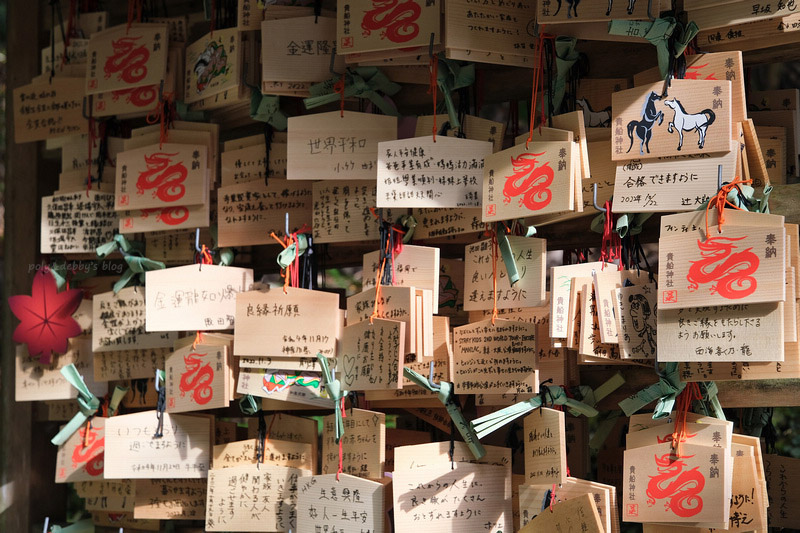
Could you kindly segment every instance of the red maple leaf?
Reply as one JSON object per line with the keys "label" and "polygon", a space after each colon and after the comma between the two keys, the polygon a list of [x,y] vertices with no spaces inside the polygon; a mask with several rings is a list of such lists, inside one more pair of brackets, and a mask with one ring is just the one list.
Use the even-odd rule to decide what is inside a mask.
{"label": "red maple leaf", "polygon": [[35,274],[30,295],[19,295],[8,297],[8,303],[13,313],[21,321],[13,333],[13,342],[27,344],[30,357],[40,356],[41,364],[51,364],[52,352],[65,353],[68,348],[68,339],[81,334],[82,328],[72,316],[77,309],[83,297],[83,292],[77,288],[58,292],[56,281],[49,269],[43,268]]}

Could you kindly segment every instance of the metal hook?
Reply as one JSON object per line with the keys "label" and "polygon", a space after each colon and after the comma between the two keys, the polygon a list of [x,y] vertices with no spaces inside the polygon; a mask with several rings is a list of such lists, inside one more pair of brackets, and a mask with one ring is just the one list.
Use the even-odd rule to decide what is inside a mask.
{"label": "metal hook", "polygon": [[432,389],[440,390],[441,389],[441,385],[436,383],[434,383],[434,361],[430,361],[428,380]]}
{"label": "metal hook", "polygon": [[430,35],[429,48],[429,58],[433,59],[433,51],[435,35],[432,31]]}
{"label": "metal hook", "polygon": [[[82,107],[82,115],[84,119],[89,120],[92,118],[93,112],[93,95],[83,96]],[[89,113],[87,116],[86,108],[87,98],[89,102]]]}
{"label": "metal hook", "polygon": [[159,384],[159,372],[160,371],[156,370],[155,375],[155,388],[156,392],[159,392],[160,391]]}
{"label": "metal hook", "polygon": [[195,248],[197,253],[202,253],[202,248],[201,250],[199,239],[200,241],[200,229],[198,228],[196,229]]}
{"label": "metal hook", "polygon": [[287,211],[285,214],[285,236],[288,236],[289,234],[289,214]]}
{"label": "metal hook", "polygon": [[335,72],[334,67],[337,49],[335,45],[332,47],[329,69],[330,73],[335,75],[338,76],[342,76],[344,73]]}
{"label": "metal hook", "polygon": [[717,180],[718,184],[718,191],[721,189],[723,185],[722,180],[722,173],[723,169],[722,164],[718,165],[718,176]]}
{"label": "metal hook", "polygon": [[651,22],[655,22],[656,18],[652,13],[652,0],[648,0],[647,15],[648,17]]}
{"label": "metal hook", "polygon": [[607,212],[606,208],[602,207],[599,206],[597,202],[597,190],[598,188],[597,183],[593,183],[593,204],[596,210],[600,212],[606,213]]}

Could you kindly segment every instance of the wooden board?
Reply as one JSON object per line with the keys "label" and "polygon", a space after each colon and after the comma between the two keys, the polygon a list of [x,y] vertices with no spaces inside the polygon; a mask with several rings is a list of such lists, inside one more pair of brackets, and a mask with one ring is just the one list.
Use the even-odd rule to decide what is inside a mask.
{"label": "wooden board", "polygon": [[492,143],[440,136],[435,139],[431,136],[378,143],[377,186],[377,207],[480,207],[481,184],[485,157],[492,153]]}
{"label": "wooden board", "polygon": [[[372,241],[379,241],[379,221],[370,211],[376,204],[377,183],[353,183],[349,181],[339,181],[325,180],[313,183],[313,237],[315,243],[326,243]],[[395,220],[408,211],[401,209],[378,210],[386,220]]]}
{"label": "wooden board", "polygon": [[236,316],[238,324],[235,333],[234,355],[267,355],[287,357],[314,357],[318,352],[332,358],[335,354],[336,342],[339,330],[338,315],[339,298],[337,294],[290,287],[285,295],[282,288],[273,288],[266,291],[251,291],[242,293],[236,297]]}
{"label": "wooden board", "polygon": [[347,390],[373,390],[398,389],[402,387],[402,371],[405,352],[405,334],[406,322],[377,318],[372,320],[367,320],[344,328],[338,350],[337,367],[341,371],[340,378]]}
{"label": "wooden board", "polygon": [[429,239],[462,235],[466,233],[475,233],[483,230],[487,226],[481,221],[481,208],[417,208],[411,210],[418,224],[414,234],[415,238],[424,239]]}
{"label": "wooden board", "polygon": [[730,151],[731,129],[731,82],[724,80],[672,80],[667,99],[661,98],[664,83],[656,83],[618,92],[613,94],[613,116],[612,159],[616,161],[628,159],[633,155],[643,158],[652,158],[660,156],[725,152]]}
{"label": "wooden board", "polygon": [[94,381],[107,381],[148,378],[155,375],[156,369],[163,369],[167,355],[171,352],[171,348],[159,348],[148,350],[128,350],[108,352],[94,352]]}
{"label": "wooden board", "polygon": [[144,24],[136,23],[129,27],[124,24],[93,34],[90,39],[88,47],[88,66],[85,83],[86,94],[104,93],[114,90],[156,85],[165,79],[167,62],[168,36],[167,26],[162,24]]}
{"label": "wooden board", "polygon": [[463,53],[469,53],[471,61],[495,63],[502,61],[504,56],[519,56],[516,66],[523,66],[518,63],[523,58],[533,61],[536,56],[535,18],[534,5],[526,2],[514,3],[479,4],[471,3],[466,0],[453,0],[444,3],[445,45],[448,50],[459,50]]}
{"label": "wooden board", "polygon": [[249,290],[253,283],[253,269],[212,265],[188,265],[160,270],[146,272],[146,331],[226,330],[233,327],[236,310],[236,294]]}
{"label": "wooden board", "polygon": [[221,155],[221,183],[223,187],[247,182],[262,181],[266,179],[286,177],[287,153],[287,143],[271,142],[270,147],[269,172],[267,174],[266,145],[262,143],[238,149],[223,151]]}
{"label": "wooden board", "polygon": [[91,392],[100,397],[107,393],[107,384],[102,382],[96,382],[92,379],[91,364],[91,343],[89,337],[77,337],[70,340],[69,349],[65,354],[56,355],[50,365],[43,365],[29,357],[26,345],[16,345],[15,364],[15,402],[50,400],[64,400],[77,398],[78,392],[64,377],[60,372],[61,368],[70,364],[74,364],[79,373],[84,377],[84,381]]}
{"label": "wooden board", "polygon": [[[433,291],[433,310],[434,314],[438,312],[439,291],[440,249],[436,247],[431,247],[412,245],[404,245],[401,251],[394,255],[393,276],[394,274],[393,286],[413,287]],[[363,255],[363,274],[362,291],[376,287],[376,279],[380,268],[379,251],[375,251]]]}
{"label": "wooden board", "polygon": [[[385,457],[385,413],[354,408],[345,410],[344,431],[341,442],[343,472],[352,475],[364,478],[379,479],[383,477]],[[322,474],[334,474],[338,471],[339,459],[339,446],[335,441],[335,415],[331,414],[323,418],[322,443],[322,463],[321,470]]]}
{"label": "wooden board", "polygon": [[166,374],[166,412],[175,413],[227,407],[229,404],[228,381],[228,346],[190,345],[176,350],[167,357],[165,370]]}
{"label": "wooden board", "polygon": [[163,438],[153,438],[157,425],[156,411],[145,411],[137,413],[112,417],[106,420],[105,479],[146,479],[155,477],[168,479],[199,478],[206,478],[210,459],[211,437],[211,424],[209,418],[200,416],[163,414]]}
{"label": "wooden board", "polygon": [[565,339],[569,330],[567,326],[568,324],[570,294],[573,277],[590,277],[595,270],[604,268],[602,262],[580,264],[557,266],[551,267],[550,277],[551,281],[550,312],[550,337],[554,339]]}
{"label": "wooden board", "polygon": [[584,494],[583,496],[563,501],[553,506],[552,512],[541,512],[522,529],[520,533],[532,533],[538,531],[558,531],[566,528],[579,527],[581,532],[592,533],[601,533],[605,531],[590,494]]}
{"label": "wooden board", "polygon": [[[264,452],[263,463],[272,465],[299,468],[310,471],[314,471],[314,466],[312,458],[312,447],[311,443],[278,440],[273,438],[267,438],[264,442]],[[256,452],[258,445],[258,438],[241,441],[236,441],[213,446],[213,469],[236,467],[240,465],[258,463]]]}
{"label": "wooden board", "polygon": [[113,209],[114,195],[95,191],[83,191],[42,197],[41,207],[40,252],[44,254],[58,253],[63,254],[73,254],[88,253],[95,255],[97,247],[110,241],[117,232],[117,214]]}
{"label": "wooden board", "polygon": [[375,179],[378,162],[378,143],[397,139],[397,117],[345,111],[342,117],[338,111],[291,117],[288,122],[287,171],[287,179],[316,180],[336,179],[335,180]]}
{"label": "wooden board", "polygon": [[538,392],[539,379],[536,368],[535,349],[536,325],[522,322],[501,319],[497,319],[493,326],[491,318],[480,322],[468,324],[454,329],[454,359],[455,367],[454,380],[455,390],[460,394],[502,394],[525,393],[530,394]]}
{"label": "wooden board", "polygon": [[133,514],[134,518],[141,519],[161,519],[174,520],[178,519],[195,520],[203,520],[205,516],[206,492],[206,480],[200,479],[136,479],[135,484],[136,497]]}
{"label": "wooden board", "polygon": [[534,411],[523,419],[525,441],[525,480],[527,484],[540,485],[561,484],[567,479],[567,459],[565,417],[564,412],[548,408],[541,408]]}
{"label": "wooden board", "polygon": [[16,143],[29,142],[88,133],[87,121],[82,116],[84,78],[70,78],[56,77],[50,82],[37,82],[15,88],[13,92],[14,139]]}
{"label": "wooden board", "polygon": [[291,181],[283,179],[270,179],[268,186],[262,181],[247,182],[218,188],[217,197],[218,246],[245,246],[277,243],[270,234],[274,233],[280,237],[284,236],[286,228],[286,216],[289,216],[289,233],[312,223],[312,200],[311,181]]}
{"label": "wooden board", "polygon": [[[515,257],[517,267],[520,277],[519,281],[512,286],[501,255],[498,251],[497,266],[497,296],[496,301],[498,309],[539,306],[547,301],[545,288],[546,266],[546,243],[544,239],[509,236],[508,239]],[[464,309],[468,311],[475,310],[492,309],[494,304],[494,289],[492,263],[492,244],[491,239],[467,245],[465,255],[465,266]]]}
{"label": "wooden board", "polygon": [[331,55],[336,51],[336,19],[327,17],[317,17],[313,15],[273,20],[266,20],[261,23],[261,36],[262,78],[263,82],[286,81],[323,82],[331,77],[331,68],[336,72],[341,72],[345,66],[344,55],[338,55],[331,61]]}
{"label": "wooden board", "polygon": [[99,417],[93,417],[90,427],[84,426],[70,436],[58,449],[56,456],[56,466],[55,483],[65,483],[102,480],[104,468],[105,418]]}
{"label": "wooden board", "polygon": [[122,288],[118,293],[110,292],[95,295],[92,300],[93,311],[92,330],[92,350],[96,352],[108,352],[134,349],[142,350],[171,347],[177,336],[175,332],[152,333],[145,333],[145,290],[137,287]]}
{"label": "wooden board", "polygon": [[[492,142],[494,152],[501,151],[505,134],[505,124],[472,115],[466,115],[461,119],[462,123],[461,128],[450,127],[445,134],[451,137],[456,137],[462,134],[468,139]],[[421,137],[433,133],[434,115],[423,115],[417,117],[414,137]],[[445,123],[449,123],[449,114],[440,114],[435,116],[438,129],[435,134],[439,135]]]}
{"label": "wooden board", "polygon": [[184,85],[184,102],[193,103],[229,91],[237,89],[241,83],[242,52],[243,48],[241,34],[236,28],[220,29],[205,36],[186,47]]}
{"label": "wooden board", "polygon": [[375,0],[351,0],[337,9],[336,44],[340,54],[346,54],[409,48],[431,44],[440,44],[440,25],[439,20],[440,4],[436,1],[431,2],[416,0],[403,4],[403,10],[385,13],[383,4]]}

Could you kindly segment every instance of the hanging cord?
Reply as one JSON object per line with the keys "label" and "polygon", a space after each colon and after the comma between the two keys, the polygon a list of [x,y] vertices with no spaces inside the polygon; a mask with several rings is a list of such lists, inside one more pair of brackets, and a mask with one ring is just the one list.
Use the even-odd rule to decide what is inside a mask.
{"label": "hanging cord", "polygon": [[346,78],[346,74],[344,71],[341,75],[341,79],[335,83],[333,87],[335,92],[340,94],[340,117],[344,119],[345,99]]}
{"label": "hanging cord", "polygon": [[[529,135],[526,141],[526,150],[529,144],[533,139],[533,135],[536,113],[539,92],[544,93],[544,77],[545,49],[550,50],[545,45],[545,41],[554,41],[555,36],[544,33],[544,26],[540,27],[537,49],[538,51],[537,68],[534,69],[533,78],[531,104],[530,114]],[[542,94],[541,111],[541,118],[539,123],[540,133],[545,120],[544,101],[544,94]]]}
{"label": "hanging cord", "polygon": [[[339,477],[342,472],[343,474],[343,440],[344,436],[341,436],[338,443],[338,467],[336,477],[337,475],[337,481],[339,481]],[[340,407],[342,418],[347,418],[345,406],[345,399],[343,396],[340,401],[341,402]]]}
{"label": "hanging cord", "polygon": [[274,133],[274,129],[272,125],[266,122],[264,125],[265,149],[265,173],[264,182],[266,187],[270,186],[269,185],[270,162],[272,143]]}
{"label": "hanging cord", "polygon": [[142,19],[142,0],[128,0],[127,26],[126,30],[126,34],[129,33],[131,27],[135,19],[139,24]]}
{"label": "hanging cord", "polygon": [[92,188],[92,180],[93,182],[92,173],[93,149],[96,142],[97,136],[95,132],[96,128],[95,120],[90,113],[88,120],[88,150],[87,173],[87,183],[86,196],[89,197],[89,194]]}
{"label": "hanging cord", "polygon": [[[77,0],[70,0],[67,22],[67,28],[66,32],[63,36],[64,51],[62,55],[61,67],[63,68],[69,61],[68,49],[74,32],[76,32],[77,8]],[[62,22],[62,34],[63,32],[63,20]]]}
{"label": "hanging cord", "polygon": [[166,404],[166,385],[164,382],[159,388],[159,381],[161,372],[160,370],[156,372],[156,379],[155,384],[157,391],[157,406],[156,408],[158,421],[156,430],[153,438],[163,438],[163,420]]}
{"label": "hanging cord", "polygon": [[[604,218],[603,234],[601,244],[600,259],[603,263],[603,269],[606,263],[612,263],[621,256],[621,241],[618,233],[614,231],[615,223],[615,219],[612,210],[612,202],[608,200],[604,204],[605,210]],[[618,269],[622,269],[622,264],[620,264]]]}
{"label": "hanging cord", "polygon": [[[380,266],[377,272],[376,283],[376,291],[375,300],[372,313],[370,317],[370,323],[373,323],[374,319],[379,317],[379,309],[382,289],[382,285],[393,285],[395,277],[395,256],[402,251],[402,236],[405,232],[387,221],[382,219],[376,212],[374,208],[370,208],[371,212],[379,222],[380,246],[380,251],[379,258]],[[400,238],[395,239],[394,233],[400,234]],[[386,268],[388,262],[390,269]]]}
{"label": "hanging cord", "polygon": [[429,65],[430,78],[429,83],[429,88],[427,94],[432,94],[433,112],[433,126],[432,131],[434,144],[436,142],[437,126],[437,111],[438,89],[438,54],[434,54],[430,56]]}
{"label": "hanging cord", "polygon": [[496,225],[492,232],[491,241],[492,274],[493,292],[492,290],[493,298],[493,305],[491,321],[493,326],[494,326],[499,314],[497,304],[497,266],[499,255],[499,247],[497,235],[497,227]]}
{"label": "hanging cord", "polygon": [[170,92],[162,92],[156,107],[145,117],[148,124],[160,124],[160,129],[159,144],[161,148],[164,143],[168,142],[168,136],[169,132],[177,115],[177,112],[173,101],[174,97],[174,93]]}
{"label": "hanging cord", "polygon": [[709,227],[708,218],[709,212],[716,207],[718,214],[718,224],[720,232],[725,220],[724,215],[725,207],[729,206],[741,211],[745,210],[732,203],[727,198],[729,193],[735,188],[739,191],[739,185],[747,185],[752,183],[752,180],[745,180],[737,178],[732,182],[724,184],[714,196],[709,201],[706,207],[705,224],[705,239],[709,239]]}
{"label": "hanging cord", "polygon": [[692,403],[697,400],[702,400],[702,395],[700,391],[699,386],[696,382],[689,382],[679,395],[676,402],[676,413],[674,431],[672,435],[672,446],[675,451],[676,457],[682,457],[682,443],[694,435],[688,435],[687,424],[688,413],[691,411]]}

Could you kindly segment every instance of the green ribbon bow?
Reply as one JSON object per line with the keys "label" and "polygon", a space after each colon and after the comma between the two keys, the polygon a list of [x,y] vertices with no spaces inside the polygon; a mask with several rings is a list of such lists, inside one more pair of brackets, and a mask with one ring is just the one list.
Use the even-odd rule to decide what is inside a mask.
{"label": "green ribbon bow", "polygon": [[349,391],[343,389],[340,381],[334,379],[329,366],[327,358],[319,352],[317,358],[321,367],[325,388],[330,398],[334,403],[335,409],[335,418],[336,422],[335,429],[335,441],[337,445],[344,433],[344,429],[341,403],[341,400],[347,396]]}
{"label": "green ribbon bow", "polygon": [[[53,264],[49,266],[50,271],[56,280],[58,290],[61,291],[66,284],[68,273],[66,260],[61,262]],[[96,276],[98,270],[96,262],[86,262],[87,266],[86,270],[82,269],[76,273],[72,274],[71,281],[81,281]]]}
{"label": "green ribbon bow", "polygon": [[430,382],[429,379],[409,368],[405,367],[403,370],[404,376],[416,384],[429,391],[437,393],[438,398],[445,407],[451,419],[475,458],[480,459],[485,456],[486,452],[473,428],[461,412],[455,400],[454,387],[452,383],[444,381],[440,382],[438,386]]}
{"label": "green ribbon bow", "polygon": [[680,381],[678,363],[671,362],[666,364],[665,372],[659,375],[659,381],[618,403],[626,416],[630,416],[653,401],[658,400],[652,419],[666,418],[672,410],[678,394],[684,390],[686,384]]}
{"label": "green ribbon bow", "polygon": [[[512,287],[520,278],[515,256],[508,237],[508,232],[504,223],[498,223],[496,227],[498,245],[509,280]],[[536,229],[532,226],[527,226],[524,237],[530,237],[536,234]]]}
{"label": "green ribbon bow", "polygon": [[60,430],[56,436],[51,439],[52,444],[59,446],[65,442],[91,417],[96,413],[100,405],[100,400],[89,390],[80,374],[74,364],[69,364],[61,369],[61,373],[70,384],[78,390],[78,395],[77,399],[79,410],[69,422]]}
{"label": "green ribbon bow", "polygon": [[401,216],[398,221],[405,229],[406,233],[404,235],[402,240],[403,244],[408,244],[412,240],[416,227],[418,223],[415,217],[409,214]]}
{"label": "green ribbon bow", "polygon": [[[741,209],[752,212],[765,213],[769,214],[769,198],[773,189],[772,185],[764,187],[760,197],[755,197],[756,189],[748,185],[738,185],[738,189],[735,187],[730,190],[726,198],[728,202]],[[711,198],[699,206],[696,210],[706,210]]]}
{"label": "green ribbon bow", "polygon": [[[697,35],[699,29],[694,22],[690,22],[685,26],[679,25],[676,19],[671,16],[650,21],[613,20],[609,22],[608,34],[612,35],[637,36],[645,39],[656,47],[658,62],[661,78],[666,79],[669,73],[671,58],[680,56],[693,38]],[[675,33],[676,29],[680,32],[675,37],[672,51],[670,49],[670,40]]]}
{"label": "green ribbon bow", "polygon": [[97,256],[102,259],[117,250],[121,252],[128,267],[119,280],[114,284],[113,289],[115,294],[125,287],[138,276],[138,281],[140,285],[144,285],[145,281],[145,272],[153,270],[157,270],[167,268],[163,262],[155,261],[144,257],[142,251],[144,247],[142,242],[136,241],[131,242],[123,235],[117,233],[112,240],[96,248]]}
{"label": "green ribbon bow", "polygon": [[[542,407],[542,393],[528,400],[523,401],[472,421],[471,426],[480,439],[491,433],[538,408]],[[594,417],[599,413],[595,408],[575,399],[569,398],[561,386],[548,387],[543,384],[542,388],[547,398],[551,400],[553,405],[563,405],[587,417]]]}
{"label": "green ribbon bow", "polygon": [[[642,233],[644,223],[651,217],[653,213],[626,213],[620,215],[617,219],[614,230],[622,239],[629,235],[634,236]],[[594,233],[604,234],[605,213],[600,213],[594,217],[591,223],[590,228]]]}
{"label": "green ribbon bow", "polygon": [[261,409],[261,398],[257,398],[252,395],[248,394],[239,399],[239,406],[240,410],[244,415],[249,416],[255,416]]}
{"label": "green ribbon bow", "polygon": [[[600,386],[595,389],[585,385],[577,386],[577,393],[578,399],[588,406],[593,407],[599,402],[624,384],[625,380],[621,373],[617,373]],[[570,414],[574,416],[579,416],[579,412],[570,410]]]}
{"label": "green ribbon bow", "polygon": [[122,400],[127,393],[129,389],[127,387],[115,386],[114,390],[109,401],[108,408],[108,417],[115,415]]}
{"label": "green ribbon bow", "polygon": [[280,97],[275,95],[263,95],[258,87],[248,85],[251,89],[250,112],[250,117],[254,120],[270,124],[275,129],[281,131],[286,131],[288,124],[288,118],[284,112],[280,109]]}
{"label": "green ribbon bow", "polygon": [[443,94],[450,124],[453,129],[457,129],[461,127],[458,111],[452,99],[452,92],[459,89],[467,87],[473,84],[475,80],[475,63],[463,62],[445,58],[444,52],[438,55],[437,85]]}
{"label": "green ribbon bow", "polygon": [[[344,98],[356,97],[368,99],[382,111],[385,115],[398,116],[399,114],[378,92],[391,96],[395,94],[400,90],[401,86],[393,82],[376,67],[359,67],[346,70],[345,77]],[[304,99],[305,108],[310,109],[338,101],[342,96],[334,90],[335,85],[341,81],[339,75],[320,83],[315,84],[310,87],[310,97]]]}
{"label": "green ribbon bow", "polygon": [[88,518],[79,521],[69,526],[63,527],[58,525],[54,525],[49,529],[50,533],[94,533],[95,527],[92,519]]}
{"label": "green ribbon bow", "polygon": [[577,38],[571,37],[560,36],[555,39],[556,71],[556,75],[554,83],[552,99],[552,109],[556,110],[560,109],[566,90],[566,80],[571,68],[579,58],[579,53],[575,50],[577,43]]}
{"label": "green ribbon bow", "polygon": [[302,256],[308,248],[308,237],[304,234],[297,234],[297,241],[282,250],[277,257],[277,262],[280,267],[284,269],[291,265],[298,256]]}

